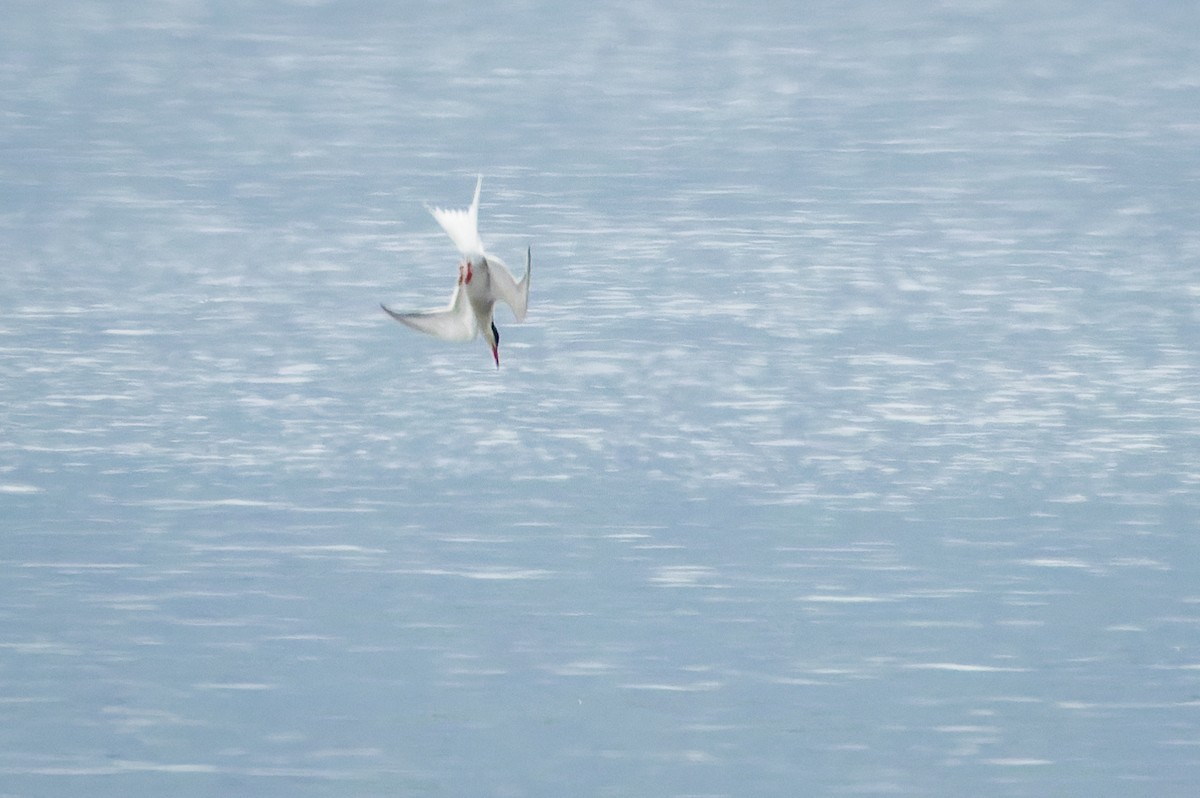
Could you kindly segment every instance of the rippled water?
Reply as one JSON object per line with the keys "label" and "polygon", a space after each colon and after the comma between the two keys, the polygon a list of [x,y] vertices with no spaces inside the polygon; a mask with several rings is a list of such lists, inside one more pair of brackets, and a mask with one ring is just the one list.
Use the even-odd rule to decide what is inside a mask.
{"label": "rippled water", "polygon": [[[0,796],[197,795],[1190,795],[1200,774],[1200,355],[1200,62],[1195,11],[1068,3],[1034,14],[1007,4],[758,4],[737,9],[666,4],[236,4],[20,4],[0,34],[0,234],[5,262],[0,275]],[[377,303],[422,307],[445,301],[456,255],[421,203],[464,206],[483,172],[482,235],[511,264],[533,246],[533,298],[525,325],[501,312],[501,370],[481,343],[457,346],[421,337],[387,319]]]}

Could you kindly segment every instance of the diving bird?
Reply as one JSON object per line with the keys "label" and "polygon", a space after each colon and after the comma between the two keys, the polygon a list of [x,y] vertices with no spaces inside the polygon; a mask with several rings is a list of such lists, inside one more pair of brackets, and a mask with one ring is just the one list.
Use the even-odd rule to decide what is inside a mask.
{"label": "diving bird", "polygon": [[470,207],[465,210],[450,210],[426,206],[463,257],[458,266],[458,277],[449,303],[445,308],[412,312],[396,312],[381,303],[382,309],[394,319],[412,328],[443,340],[461,342],[473,340],[481,331],[490,348],[497,368],[499,364],[498,351],[500,336],[494,321],[494,308],[497,300],[509,304],[518,322],[525,319],[529,292],[531,265],[531,250],[527,248],[524,277],[518,282],[501,259],[486,252],[478,232],[477,216],[482,180],[480,175]]}

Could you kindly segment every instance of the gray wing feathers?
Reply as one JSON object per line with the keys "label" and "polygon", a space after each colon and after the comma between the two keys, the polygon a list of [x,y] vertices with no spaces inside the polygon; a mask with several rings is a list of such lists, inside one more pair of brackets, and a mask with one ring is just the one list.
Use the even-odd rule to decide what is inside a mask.
{"label": "gray wing feathers", "polygon": [[527,248],[525,273],[519,283],[515,280],[506,265],[499,258],[489,257],[488,261],[492,287],[498,299],[509,305],[518,321],[523,321],[526,315],[530,283],[531,267],[531,249]]}
{"label": "gray wing feathers", "polygon": [[461,284],[455,288],[449,305],[444,309],[399,313],[381,304],[382,309],[396,320],[414,329],[443,340],[459,342],[469,341],[476,337],[478,331],[474,315]]}

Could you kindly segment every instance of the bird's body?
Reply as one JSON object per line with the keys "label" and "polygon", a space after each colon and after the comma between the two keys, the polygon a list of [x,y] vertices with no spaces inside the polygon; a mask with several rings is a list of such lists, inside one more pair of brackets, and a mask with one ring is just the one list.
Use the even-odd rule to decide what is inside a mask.
{"label": "bird's body", "polygon": [[503,261],[485,251],[478,232],[477,217],[482,178],[479,177],[471,206],[465,210],[428,209],[451,239],[464,259],[459,265],[458,279],[449,303],[445,308],[413,312],[396,312],[384,305],[380,305],[391,317],[417,330],[447,341],[470,341],[482,332],[490,347],[497,367],[498,362],[499,333],[494,322],[495,302],[501,301],[509,305],[518,321],[523,321],[527,310],[531,265],[531,251],[527,248],[525,273],[520,281],[516,281]]}

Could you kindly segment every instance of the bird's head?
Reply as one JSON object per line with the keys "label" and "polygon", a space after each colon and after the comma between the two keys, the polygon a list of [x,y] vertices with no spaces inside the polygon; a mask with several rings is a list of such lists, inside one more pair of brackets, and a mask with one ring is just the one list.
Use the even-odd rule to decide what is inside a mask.
{"label": "bird's head", "polygon": [[497,369],[499,368],[499,358],[498,351],[500,339],[500,334],[493,321],[489,330],[485,332],[485,337],[487,337]]}

